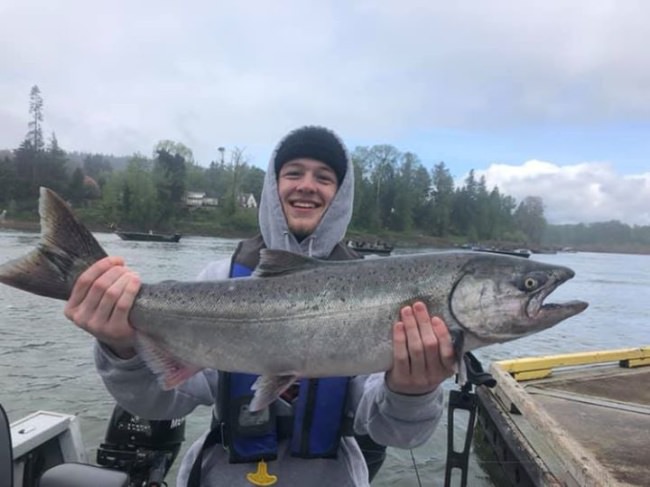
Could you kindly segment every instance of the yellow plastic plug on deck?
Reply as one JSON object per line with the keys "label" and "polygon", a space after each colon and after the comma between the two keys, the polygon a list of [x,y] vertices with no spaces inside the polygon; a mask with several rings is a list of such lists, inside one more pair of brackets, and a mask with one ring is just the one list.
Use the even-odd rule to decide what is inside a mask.
{"label": "yellow plastic plug on deck", "polygon": [[267,465],[264,460],[260,460],[258,463],[256,472],[250,473],[246,475],[247,480],[253,485],[262,487],[266,486],[270,486],[276,483],[278,479],[276,475],[270,475],[268,472]]}

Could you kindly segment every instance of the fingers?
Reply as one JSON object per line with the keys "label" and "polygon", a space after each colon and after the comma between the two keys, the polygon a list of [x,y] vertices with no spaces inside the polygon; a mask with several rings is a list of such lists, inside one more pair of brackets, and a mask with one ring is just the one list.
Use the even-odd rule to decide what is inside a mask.
{"label": "fingers", "polygon": [[134,332],[128,321],[128,315],[140,288],[140,281],[138,276],[124,265],[123,259],[114,257],[107,257],[95,263],[80,276],[75,284],[70,298],[65,307],[65,316],[77,325],[105,343],[120,346],[130,346],[134,338]]}
{"label": "fingers", "polygon": [[109,316],[113,306],[119,295],[116,295],[120,278],[130,272],[125,267],[117,266],[108,269],[102,274],[94,280],[88,289],[83,299],[76,308],[73,318],[77,324],[88,325],[93,318],[99,319]]}
{"label": "fingers", "polygon": [[[128,323],[128,316],[140,289],[141,283],[139,278],[136,274],[131,274],[113,309],[112,318],[113,321],[119,323]],[[132,336],[133,332],[129,324],[128,334]]]}
{"label": "fingers", "polygon": [[[100,331],[104,324],[110,321],[119,322],[120,319],[126,319],[127,315],[124,311],[124,303],[120,309],[120,302],[132,303],[134,296],[126,293],[126,290],[129,285],[133,286],[132,280],[137,278],[134,274],[122,267],[109,270],[103,275],[91,289],[87,296],[88,312],[93,313],[85,320],[88,325],[88,332]],[[104,292],[103,286],[108,286]]]}
{"label": "fingers", "polygon": [[410,359],[410,368],[411,374],[417,377],[421,376],[426,372],[427,366],[427,359],[425,353],[421,328],[429,328],[426,324],[429,320],[427,311],[414,306],[415,307],[406,307],[401,310],[401,316],[404,323],[407,341],[408,354]]}
{"label": "fingers", "polygon": [[443,321],[437,317],[431,318],[427,308],[422,302],[417,302],[413,305],[404,307],[400,311],[400,320],[394,326],[393,332],[394,360],[392,369],[387,373],[387,384],[392,391],[410,394],[420,394],[430,392],[454,373],[455,358],[453,346],[447,327]]}
{"label": "fingers", "polygon": [[407,346],[407,337],[404,322],[398,321],[393,328],[393,345],[394,349],[393,354],[393,367],[391,371],[394,377],[404,378],[410,376],[410,365],[409,354]]}
{"label": "fingers", "polygon": [[437,338],[439,350],[439,355],[440,361],[445,368],[451,371],[454,370],[456,363],[456,358],[452,340],[448,329],[443,320],[438,317],[433,317],[431,320],[431,329]]}
{"label": "fingers", "polygon": [[124,262],[122,258],[109,256],[98,261],[83,272],[78,278],[74,286],[70,297],[66,305],[64,313],[67,318],[72,320],[74,318],[68,314],[78,306],[85,299],[86,295],[96,279],[115,266],[123,266]]}

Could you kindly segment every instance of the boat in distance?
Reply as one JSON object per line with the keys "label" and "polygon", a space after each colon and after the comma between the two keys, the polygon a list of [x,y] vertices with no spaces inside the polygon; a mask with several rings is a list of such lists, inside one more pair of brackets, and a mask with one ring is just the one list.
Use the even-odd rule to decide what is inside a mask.
{"label": "boat in distance", "polygon": [[122,240],[131,241],[141,241],[164,242],[179,242],[182,236],[182,235],[178,233],[168,234],[164,234],[149,232],[136,232],[118,231],[114,231]]}
{"label": "boat in distance", "polygon": [[512,249],[514,250],[495,248],[473,247],[472,249],[473,251],[494,253],[498,254],[509,255],[517,257],[529,258],[532,252],[528,249]]}
{"label": "boat in distance", "polygon": [[394,248],[393,246],[383,242],[370,242],[353,240],[349,240],[347,243],[348,247],[352,249],[362,255],[373,254],[383,256],[387,256],[391,254]]}

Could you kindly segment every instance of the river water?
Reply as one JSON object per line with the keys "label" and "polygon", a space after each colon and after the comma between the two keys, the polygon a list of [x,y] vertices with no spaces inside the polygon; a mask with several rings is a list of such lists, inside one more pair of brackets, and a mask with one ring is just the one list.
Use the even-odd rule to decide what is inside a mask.
{"label": "river water", "polygon": [[[94,370],[90,337],[72,325],[63,316],[63,302],[40,297],[0,285],[0,401],[13,421],[37,410],[49,410],[79,415],[85,445],[90,459],[94,459],[114,404]],[[490,361],[524,356],[650,345],[650,256],[586,253],[560,253],[552,255],[534,255],[530,258],[568,266],[576,271],[576,277],[553,293],[553,301],[579,299],[588,301],[591,305],[585,312],[546,331],[505,344],[494,345],[478,350],[477,355],[487,367]],[[167,279],[192,280],[207,261],[230,256],[236,245],[237,240],[201,237],[184,237],[179,244],[122,241],[114,234],[96,233],[97,238],[109,254],[124,256],[130,266],[138,271],[146,283]],[[418,474],[422,485],[443,485],[446,453],[446,419],[427,444],[411,451],[389,449],[388,458],[372,486],[418,486]],[[37,244],[38,234],[4,230],[0,232],[0,263],[24,254]],[[210,409],[202,406],[187,419],[185,448],[209,425]],[[493,486],[479,460],[472,454],[470,466],[469,486]],[[168,478],[170,487],[174,485],[175,468]],[[455,386],[451,380],[444,384],[448,389]],[[460,438],[465,432],[460,429],[454,433]]]}

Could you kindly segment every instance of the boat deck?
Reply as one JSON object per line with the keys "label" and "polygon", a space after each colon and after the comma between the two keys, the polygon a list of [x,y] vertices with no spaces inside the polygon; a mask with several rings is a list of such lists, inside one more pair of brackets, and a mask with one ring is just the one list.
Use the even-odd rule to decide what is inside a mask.
{"label": "boat deck", "polygon": [[[501,466],[500,472],[511,486],[650,486],[650,366],[650,348],[641,348],[498,362],[492,365],[491,372],[499,382],[495,390],[479,390],[481,439]],[[507,485],[502,478],[498,485]]]}

